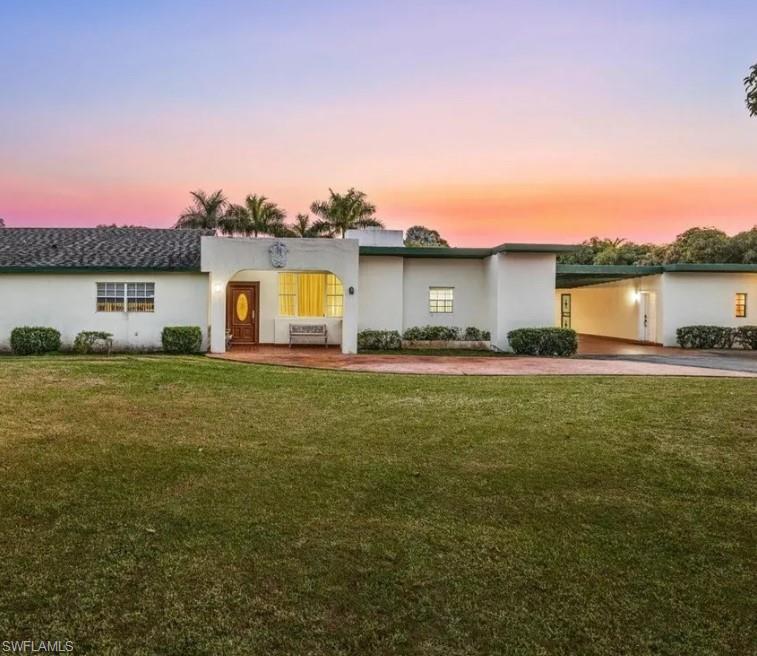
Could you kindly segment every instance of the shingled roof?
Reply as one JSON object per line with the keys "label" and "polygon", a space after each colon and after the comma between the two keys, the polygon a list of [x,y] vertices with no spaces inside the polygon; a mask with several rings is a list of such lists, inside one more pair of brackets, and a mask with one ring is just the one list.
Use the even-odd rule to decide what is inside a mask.
{"label": "shingled roof", "polygon": [[0,272],[19,271],[120,270],[200,271],[201,236],[214,235],[213,231],[139,228],[0,228]]}

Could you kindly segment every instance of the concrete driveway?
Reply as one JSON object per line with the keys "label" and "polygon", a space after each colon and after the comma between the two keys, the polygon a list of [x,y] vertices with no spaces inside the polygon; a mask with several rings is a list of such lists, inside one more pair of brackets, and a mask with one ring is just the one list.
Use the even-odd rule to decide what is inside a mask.
{"label": "concrete driveway", "polygon": [[572,358],[542,358],[505,355],[477,356],[458,355],[452,356],[414,355],[409,353],[343,355],[338,348],[306,347],[257,346],[249,349],[209,356],[215,358],[248,363],[362,372],[416,374],[509,376],[522,375],[632,375],[653,376],[664,375],[708,377],[757,377],[757,373],[730,368],[716,368],[669,362],[654,362],[628,358],[653,356],[635,356],[589,355]]}
{"label": "concrete driveway", "polygon": [[731,350],[690,350],[627,342],[599,337],[579,335],[579,357],[587,359],[632,362],[714,369],[724,371],[744,372],[757,374],[757,351]]}

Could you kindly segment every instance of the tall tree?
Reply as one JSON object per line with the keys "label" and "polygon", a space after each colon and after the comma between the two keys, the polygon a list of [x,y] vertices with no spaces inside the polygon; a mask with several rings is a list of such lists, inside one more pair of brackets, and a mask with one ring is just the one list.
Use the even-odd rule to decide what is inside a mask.
{"label": "tall tree", "polygon": [[0,228],[4,228],[5,226],[5,221],[1,216],[0,218]]}
{"label": "tall tree", "polygon": [[286,235],[287,231],[284,221],[286,214],[282,209],[262,195],[250,194],[245,199],[244,205],[231,205],[220,227],[225,234],[237,234],[256,237],[263,235],[280,237]]}
{"label": "tall tree", "polygon": [[751,68],[748,76],[744,78],[744,83],[746,91],[746,104],[751,116],[757,116],[757,64],[754,64]]}
{"label": "tall tree", "polygon": [[734,252],[734,261],[739,263],[750,264],[757,264],[757,225],[749,230],[734,235],[731,239]]}
{"label": "tall tree", "polygon": [[728,263],[734,260],[734,249],[730,239],[726,233],[713,227],[700,228],[696,227],[689,229],[677,236],[675,241],[669,246],[664,263]]}
{"label": "tall tree", "polygon": [[221,189],[207,195],[203,190],[191,191],[192,204],[183,211],[173,228],[182,229],[199,228],[213,230],[220,229],[228,207],[228,202]]}
{"label": "tall tree", "polygon": [[346,193],[341,194],[329,189],[330,198],[326,201],[316,201],[311,204],[311,211],[329,225],[330,229],[344,238],[346,231],[350,229],[372,227],[383,227],[383,223],[375,217],[376,206],[366,200],[366,194],[351,187]]}
{"label": "tall tree", "polygon": [[311,221],[310,216],[306,214],[299,213],[293,223],[287,227],[290,235],[294,237],[305,238],[333,237],[334,235],[328,223],[322,220]]}
{"label": "tall tree", "polygon": [[438,231],[419,225],[409,227],[405,234],[404,244],[408,247],[448,247],[450,243],[443,239]]}

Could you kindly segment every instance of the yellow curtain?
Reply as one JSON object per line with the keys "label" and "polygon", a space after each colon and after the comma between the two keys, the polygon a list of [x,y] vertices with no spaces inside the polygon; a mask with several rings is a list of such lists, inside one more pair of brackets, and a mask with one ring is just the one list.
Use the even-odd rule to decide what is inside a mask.
{"label": "yellow curtain", "polygon": [[296,289],[297,274],[292,272],[283,272],[279,274],[279,314],[283,316],[295,316],[296,312]]}
{"label": "yellow curtain", "polygon": [[326,274],[322,273],[300,273],[298,276],[298,316],[321,317],[325,315]]}

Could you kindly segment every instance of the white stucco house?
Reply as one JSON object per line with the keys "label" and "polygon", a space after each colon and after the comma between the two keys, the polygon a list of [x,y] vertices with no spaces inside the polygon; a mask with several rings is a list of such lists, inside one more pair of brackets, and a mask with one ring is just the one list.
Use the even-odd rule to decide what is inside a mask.
{"label": "white stucco house", "polygon": [[676,327],[700,323],[734,326],[757,323],[752,300],[757,298],[757,265],[670,265],[655,267],[611,267],[556,265],[557,254],[573,249],[570,245],[506,243],[490,248],[404,248],[401,231],[373,230],[348,232],[346,239],[221,238],[205,231],[134,228],[0,228],[0,349],[7,349],[12,328],[24,325],[52,326],[61,332],[64,344],[71,344],[79,330],[100,330],[112,332],[117,349],[159,349],[161,330],[168,325],[200,325],[209,350],[222,353],[229,345],[288,344],[290,324],[325,324],[329,342],[348,354],[357,351],[357,333],[362,329],[398,330],[424,325],[473,326],[491,332],[493,346],[507,350],[507,333],[513,328],[564,325],[586,334],[674,345]]}

